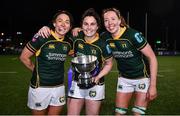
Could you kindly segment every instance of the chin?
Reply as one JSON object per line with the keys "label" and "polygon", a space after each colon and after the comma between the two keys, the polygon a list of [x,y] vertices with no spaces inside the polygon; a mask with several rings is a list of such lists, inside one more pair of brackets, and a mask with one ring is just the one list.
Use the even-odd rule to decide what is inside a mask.
{"label": "chin", "polygon": [[60,32],[61,35],[64,35],[68,32]]}
{"label": "chin", "polygon": [[115,33],[115,31],[113,30],[107,30],[111,33]]}

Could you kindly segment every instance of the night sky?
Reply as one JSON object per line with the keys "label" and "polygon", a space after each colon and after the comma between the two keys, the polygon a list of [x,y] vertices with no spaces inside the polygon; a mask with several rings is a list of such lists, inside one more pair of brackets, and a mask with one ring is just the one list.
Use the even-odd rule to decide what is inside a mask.
{"label": "night sky", "polygon": [[175,43],[177,45],[176,49],[180,50],[180,46],[179,48],[178,45],[180,45],[180,40],[179,36],[180,32],[179,26],[180,28],[180,0],[10,0],[1,0],[0,9],[0,32],[12,32],[21,31],[27,34],[28,39],[32,38],[33,33],[37,32],[43,25],[47,25],[56,11],[61,9],[66,10],[72,13],[75,20],[75,26],[79,25],[81,15],[82,15],[83,11],[91,7],[95,8],[98,13],[101,14],[102,9],[110,7],[115,7],[119,9],[127,21],[128,13],[129,11],[129,25],[133,28],[140,31],[145,34],[145,14],[147,13],[148,18],[147,19],[148,24],[147,27],[147,38],[150,43],[153,47],[156,40],[160,40],[164,42],[168,48],[168,49],[173,50],[175,49]]}

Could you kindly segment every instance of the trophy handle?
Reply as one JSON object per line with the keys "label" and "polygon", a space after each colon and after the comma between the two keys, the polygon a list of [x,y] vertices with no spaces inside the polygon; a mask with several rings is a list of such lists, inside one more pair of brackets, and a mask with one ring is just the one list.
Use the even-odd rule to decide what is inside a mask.
{"label": "trophy handle", "polygon": [[96,60],[96,66],[100,65],[99,64],[98,60]]}
{"label": "trophy handle", "polygon": [[80,73],[78,69],[75,67],[75,72],[76,70],[79,74]]}
{"label": "trophy handle", "polygon": [[80,73],[76,67],[75,66],[74,67],[72,63],[71,65],[71,69],[72,67],[73,72],[76,71],[79,73]]}

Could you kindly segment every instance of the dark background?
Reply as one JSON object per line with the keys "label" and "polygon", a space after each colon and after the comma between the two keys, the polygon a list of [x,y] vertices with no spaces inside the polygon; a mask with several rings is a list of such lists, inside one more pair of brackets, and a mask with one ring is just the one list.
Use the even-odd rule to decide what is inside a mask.
{"label": "dark background", "polygon": [[75,26],[79,25],[81,15],[82,15],[83,11],[91,7],[95,8],[97,12],[101,14],[102,9],[110,7],[115,7],[119,9],[126,20],[129,12],[129,25],[133,28],[140,31],[145,34],[145,17],[147,12],[147,38],[149,42],[152,46],[154,48],[157,40],[162,40],[161,47],[165,48],[169,50],[180,50],[180,41],[179,37],[180,31],[179,27],[180,27],[180,0],[10,0],[1,0],[0,9],[0,32],[9,33],[14,33],[18,31],[23,33],[25,39],[29,40],[33,35],[36,32],[44,25],[47,25],[56,11],[62,9],[67,10],[73,14],[75,21]]}

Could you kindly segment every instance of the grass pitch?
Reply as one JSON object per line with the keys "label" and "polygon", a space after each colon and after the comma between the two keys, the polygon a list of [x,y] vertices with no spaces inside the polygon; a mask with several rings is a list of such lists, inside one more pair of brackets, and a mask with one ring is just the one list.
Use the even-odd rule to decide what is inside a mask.
{"label": "grass pitch", "polygon": [[[0,115],[29,115],[32,113],[31,112],[27,106],[27,96],[30,78],[31,78],[31,72],[27,69],[25,67],[19,60],[18,56],[2,56],[4,55],[0,56]],[[157,99],[150,103],[147,112],[147,114],[159,115],[170,115],[180,114],[180,61],[180,57],[176,56],[158,56],[158,62],[159,66],[158,71],[158,95]],[[116,86],[116,85],[118,73],[116,69],[116,65],[115,62],[112,70],[106,77],[106,98],[103,102],[101,111],[100,115],[113,115],[114,113]],[[66,72],[68,70],[69,64],[70,59],[68,59],[66,64],[65,65]],[[129,107],[129,114],[131,114],[131,108],[133,107]],[[66,108],[64,108],[63,114],[66,114]],[[67,72],[64,76],[67,77],[67,76]],[[67,78],[66,78],[65,81],[67,84]]]}

